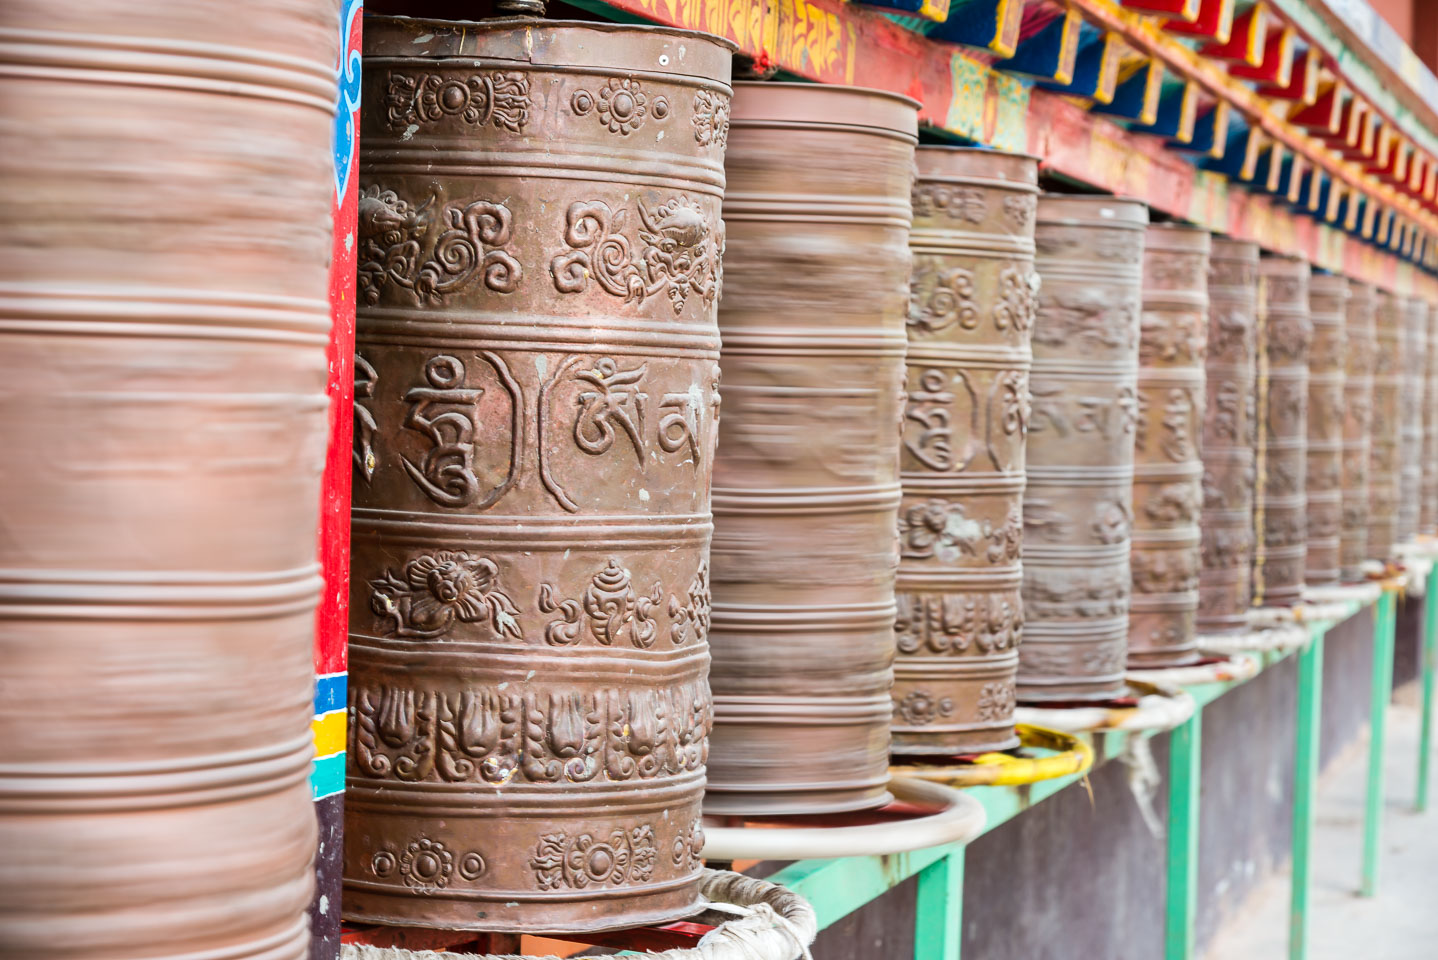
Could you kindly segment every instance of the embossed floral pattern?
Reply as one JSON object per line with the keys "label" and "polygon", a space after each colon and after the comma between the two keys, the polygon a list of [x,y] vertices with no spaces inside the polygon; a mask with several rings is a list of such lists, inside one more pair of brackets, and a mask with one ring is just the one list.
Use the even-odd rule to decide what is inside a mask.
{"label": "embossed floral pattern", "polygon": [[611,132],[625,136],[642,127],[649,112],[649,98],[638,79],[611,77],[594,95],[582,90],[575,93],[571,99],[571,107],[576,114],[584,115],[594,111],[602,124]]}
{"label": "embossed floral pattern", "polygon": [[940,698],[926,691],[913,689],[894,705],[894,713],[897,720],[904,724],[912,726],[924,726],[954,714],[954,704],[951,698],[946,697]]}
{"label": "embossed floral pattern", "polygon": [[1002,268],[998,276],[998,301],[994,308],[994,322],[998,329],[1005,330],[1012,326],[1016,331],[1025,332],[1031,328],[1036,317],[1039,277],[1036,272],[1012,265]]}
{"label": "embossed floral pattern", "polygon": [[383,577],[371,581],[371,608],[397,637],[432,638],[440,636],[456,622],[473,623],[487,621],[497,637],[510,636],[521,640],[522,634],[516,618],[518,611],[509,597],[497,588],[498,567],[492,560],[460,552],[443,551],[417,557],[406,564],[400,577],[387,571]]}
{"label": "embossed floral pattern", "polygon": [[701,90],[696,94],[695,107],[692,122],[695,129],[695,140],[701,146],[722,148],[726,146],[730,123],[730,99],[711,90]]}
{"label": "embossed floral pattern", "polygon": [[421,892],[428,892],[448,886],[454,867],[453,853],[442,843],[423,837],[410,843],[399,857],[399,871],[406,885]]}
{"label": "embossed floral pattern", "polygon": [[388,125],[393,129],[438,122],[447,117],[458,117],[468,124],[481,127],[488,124],[517,133],[522,131],[528,119],[530,103],[529,80],[523,73],[491,72],[466,75],[423,74],[418,76],[397,72],[390,74],[385,102]]}
{"label": "embossed floral pattern", "polygon": [[651,878],[656,856],[654,832],[649,825],[640,825],[628,830],[616,828],[605,835],[598,831],[576,834],[554,833],[542,835],[530,862],[539,890],[584,889],[590,886],[619,886],[627,883],[644,882]]}
{"label": "embossed floral pattern", "polygon": [[990,682],[981,686],[977,709],[977,718],[984,722],[994,722],[1007,720],[1013,716],[1016,704],[1016,694],[1013,684],[1004,682]]}
{"label": "embossed floral pattern", "polygon": [[979,323],[978,307],[974,301],[975,291],[974,277],[971,271],[960,267],[942,268],[938,258],[918,257],[915,263],[907,323],[913,333],[936,334],[956,324],[963,329],[972,331]]}

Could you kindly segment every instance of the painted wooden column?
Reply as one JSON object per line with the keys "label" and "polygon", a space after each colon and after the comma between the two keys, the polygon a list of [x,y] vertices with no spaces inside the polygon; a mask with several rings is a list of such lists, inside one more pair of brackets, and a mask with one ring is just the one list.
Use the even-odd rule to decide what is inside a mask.
{"label": "painted wooden column", "polygon": [[315,862],[316,886],[311,909],[310,960],[338,960],[340,948],[340,897],[346,730],[346,698],[351,486],[353,453],[355,370],[354,362],[357,204],[356,177],[360,94],[362,0],[344,0],[339,16],[340,50],[338,65],[339,96],[334,123],[333,247],[329,294],[332,323],[328,348],[329,439],[323,475],[318,539],[325,588],[317,611],[314,654],[315,682],[313,727],[316,759],[310,776],[320,832]]}

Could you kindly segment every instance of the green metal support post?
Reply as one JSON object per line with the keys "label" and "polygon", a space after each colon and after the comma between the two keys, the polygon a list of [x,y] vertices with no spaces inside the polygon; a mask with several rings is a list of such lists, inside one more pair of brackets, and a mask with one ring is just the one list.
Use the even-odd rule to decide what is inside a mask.
{"label": "green metal support post", "polygon": [[1316,783],[1319,770],[1319,749],[1324,647],[1324,632],[1311,632],[1309,645],[1298,655],[1297,701],[1292,836],[1292,864],[1289,951],[1289,960],[1307,960],[1308,903],[1311,884],[1310,854],[1315,814]]}
{"label": "green metal support post", "polygon": [[1395,611],[1396,593],[1385,586],[1376,607],[1370,715],[1370,733],[1364,829],[1364,842],[1360,896],[1371,897],[1376,894],[1380,831],[1383,802],[1383,768],[1387,710],[1391,694],[1396,618]]}
{"label": "green metal support post", "polygon": [[1165,960],[1191,960],[1195,955],[1195,933],[1201,754],[1202,709],[1198,708],[1190,719],[1174,729],[1170,740],[1167,871],[1165,942]]}
{"label": "green metal support post", "polygon": [[1435,674],[1438,670],[1438,591],[1438,563],[1434,563],[1428,574],[1424,599],[1424,626],[1422,642],[1421,673],[1422,696],[1418,767],[1418,778],[1414,809],[1421,813],[1427,809],[1430,774],[1431,742],[1435,689]]}
{"label": "green metal support post", "polygon": [[917,882],[917,906],[915,919],[914,960],[959,960],[961,951],[965,848],[959,848],[920,871]]}

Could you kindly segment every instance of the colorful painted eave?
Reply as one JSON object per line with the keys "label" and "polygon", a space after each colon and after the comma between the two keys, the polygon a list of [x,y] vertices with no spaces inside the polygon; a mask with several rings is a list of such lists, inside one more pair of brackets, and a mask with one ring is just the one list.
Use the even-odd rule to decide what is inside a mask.
{"label": "colorful painted eave", "polygon": [[874,8],[831,0],[579,0],[577,4],[612,19],[650,21],[709,32],[728,38],[761,69],[775,69],[817,82],[862,85],[909,95],[922,104],[921,120],[936,130],[1001,149],[1038,153],[1051,171],[1102,189],[1142,198],[1157,210],[1224,232],[1405,293],[1430,280],[1398,251],[1345,232],[1345,210],[1362,206],[1388,209],[1428,242],[1411,244],[1430,269],[1438,268],[1438,217],[1419,195],[1411,195],[1303,127],[1289,122],[1276,104],[1227,71],[1222,61],[1202,56],[1163,29],[1153,16],[1129,11],[1108,0],[1069,0],[1089,25],[1127,48],[1127,56],[1155,60],[1171,79],[1197,85],[1203,117],[1219,102],[1258,131],[1258,138],[1304,160],[1304,169],[1318,172],[1338,198],[1310,216],[1309,205],[1236,185],[1223,173],[1199,169],[1165,139],[1089,112],[1092,102],[1041,89],[990,64],[998,58],[991,51],[957,46],[928,37]]}

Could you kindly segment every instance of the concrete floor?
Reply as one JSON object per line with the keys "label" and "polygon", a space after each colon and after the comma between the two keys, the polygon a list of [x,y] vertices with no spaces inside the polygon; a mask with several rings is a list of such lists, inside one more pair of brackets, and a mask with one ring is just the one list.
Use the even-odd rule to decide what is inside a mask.
{"label": "concrete floor", "polygon": [[[1413,811],[1419,727],[1416,684],[1401,689],[1388,718],[1388,742],[1385,754],[1385,815],[1382,827],[1377,897],[1367,900],[1356,895],[1360,876],[1367,744],[1366,733],[1329,766],[1320,781],[1314,841],[1313,883],[1310,899],[1310,960],[1431,960],[1438,957],[1438,758],[1434,759],[1429,811],[1421,816]],[[1286,868],[1261,885],[1233,918],[1224,925],[1204,955],[1205,960],[1282,960],[1286,958],[1290,876]]]}

